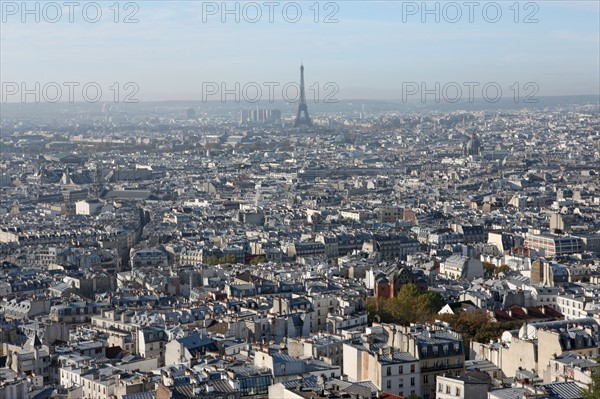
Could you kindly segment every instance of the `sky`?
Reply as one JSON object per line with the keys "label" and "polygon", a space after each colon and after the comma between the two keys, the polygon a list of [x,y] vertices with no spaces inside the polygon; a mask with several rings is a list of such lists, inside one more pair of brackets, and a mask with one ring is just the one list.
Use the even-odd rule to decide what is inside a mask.
{"label": "sky", "polygon": [[463,90],[460,96],[482,97],[484,87],[500,88],[503,96],[600,95],[600,1],[477,1],[472,7],[465,2],[343,1],[204,2],[200,1],[76,1],[75,7],[66,2],[28,2],[30,13],[23,9],[23,2],[1,1],[0,74],[4,101],[20,101],[20,92],[6,97],[6,90],[42,87],[54,81],[63,88],[60,100],[67,98],[65,82],[76,82],[75,97],[85,84],[92,82],[102,89],[103,96],[119,94],[119,100],[128,95],[144,101],[156,100],[255,99],[294,97],[294,86],[285,93],[283,86],[299,81],[299,64],[304,62],[308,97],[348,99],[400,99],[406,95],[419,96],[427,90],[445,91],[443,97],[458,97],[457,85]]}

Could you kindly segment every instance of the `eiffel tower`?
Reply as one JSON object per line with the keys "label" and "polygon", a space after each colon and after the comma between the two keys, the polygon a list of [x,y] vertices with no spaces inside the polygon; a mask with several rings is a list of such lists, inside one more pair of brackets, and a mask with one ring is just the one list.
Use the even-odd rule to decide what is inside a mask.
{"label": "eiffel tower", "polygon": [[[297,114],[294,125],[296,127],[303,125],[308,126],[312,126],[312,122],[309,116],[307,107],[305,94],[304,75],[304,67],[301,63],[300,72],[300,97]],[[302,113],[304,113],[304,117],[301,117]]]}

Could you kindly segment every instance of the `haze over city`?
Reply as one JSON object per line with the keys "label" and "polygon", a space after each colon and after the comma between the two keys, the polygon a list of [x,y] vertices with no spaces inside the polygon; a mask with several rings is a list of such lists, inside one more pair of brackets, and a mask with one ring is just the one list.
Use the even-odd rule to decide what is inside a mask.
{"label": "haze over city", "polygon": [[598,95],[600,88],[599,30],[600,4],[594,1],[520,3],[518,7],[505,1],[491,8],[489,3],[362,1],[320,3],[300,2],[292,8],[289,3],[241,2],[232,3],[181,1],[169,2],[151,1],[128,6],[123,1],[117,9],[110,2],[101,2],[101,17],[95,8],[63,6],[59,19],[55,10],[42,8],[27,15],[20,2],[14,11],[3,1],[2,44],[0,62],[4,82],[98,82],[106,87],[115,82],[135,82],[139,87],[139,100],[202,100],[202,82],[224,82],[231,87],[237,82],[289,82],[297,80],[296,67],[303,59],[309,67],[307,82],[333,82],[339,85],[339,99],[401,99],[402,82],[442,82],[497,82],[506,89],[515,82],[536,82],[540,96],[573,95]]}

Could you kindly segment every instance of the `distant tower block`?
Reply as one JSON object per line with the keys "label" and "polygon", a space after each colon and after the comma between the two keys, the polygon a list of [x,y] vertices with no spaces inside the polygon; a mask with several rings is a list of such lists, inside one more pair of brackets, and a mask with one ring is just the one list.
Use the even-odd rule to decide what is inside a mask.
{"label": "distant tower block", "polygon": [[[300,97],[298,109],[297,114],[294,125],[296,127],[304,125],[305,126],[312,126],[312,122],[309,116],[307,107],[305,94],[304,73],[304,68],[301,63],[300,72]],[[305,115],[302,117],[302,113]]]}

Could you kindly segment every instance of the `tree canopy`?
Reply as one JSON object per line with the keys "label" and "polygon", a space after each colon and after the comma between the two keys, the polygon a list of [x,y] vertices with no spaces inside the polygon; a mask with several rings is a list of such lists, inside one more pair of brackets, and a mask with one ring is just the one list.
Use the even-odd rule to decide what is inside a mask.
{"label": "tree canopy", "polygon": [[266,259],[264,255],[260,255],[252,259],[250,262],[251,265],[258,265],[266,262]]}
{"label": "tree canopy", "polygon": [[232,254],[228,254],[222,257],[210,256],[206,259],[205,263],[212,266],[216,265],[225,264],[236,264],[237,262],[237,257]]}
{"label": "tree canopy", "polygon": [[454,331],[462,334],[465,339],[480,342],[487,342],[499,339],[501,335],[507,328],[501,324],[492,320],[485,311],[481,310],[475,311],[465,311],[461,312],[457,315],[450,314],[440,315],[440,319],[449,323]]}
{"label": "tree canopy", "polygon": [[[591,382],[588,387],[583,393],[583,399],[596,399],[600,398],[600,366],[597,366],[592,372]],[[595,359],[598,364],[600,364],[600,356]]]}
{"label": "tree canopy", "polygon": [[505,265],[502,265],[497,267],[493,264],[488,262],[482,262],[484,268],[484,272],[485,276],[489,277],[496,276],[500,273],[505,273],[511,270],[509,266]]}
{"label": "tree canopy", "polygon": [[372,298],[367,301],[367,307],[369,311],[369,315],[373,320],[377,315],[380,321],[406,325],[411,323],[424,322],[431,320],[434,315],[443,307],[445,303],[442,297],[438,294],[432,291],[420,292],[414,284],[405,284],[393,298],[387,299],[382,299]]}

